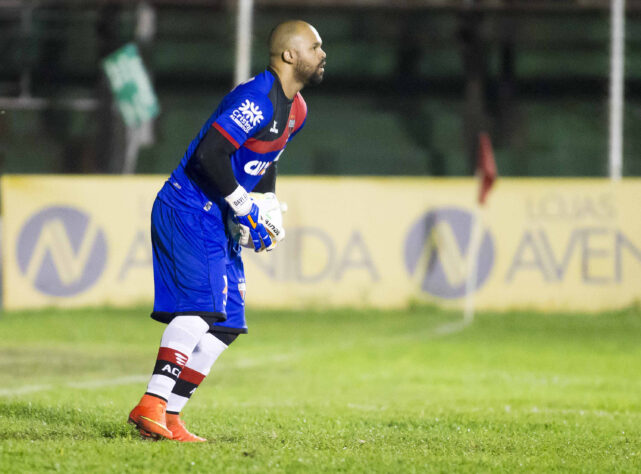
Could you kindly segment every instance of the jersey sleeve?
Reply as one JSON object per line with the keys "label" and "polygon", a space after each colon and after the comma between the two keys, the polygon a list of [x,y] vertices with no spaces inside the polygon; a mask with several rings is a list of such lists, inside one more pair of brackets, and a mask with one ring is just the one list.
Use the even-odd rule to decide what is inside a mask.
{"label": "jersey sleeve", "polygon": [[289,138],[289,140],[293,139],[296,135],[304,126],[306,122],[306,118],[305,118],[299,127],[295,129],[292,133]]}
{"label": "jersey sleeve", "polygon": [[255,94],[243,93],[245,94],[237,94],[225,101],[223,109],[212,125],[216,129],[237,148],[241,147],[247,139],[251,137],[262,128],[271,122],[273,111],[273,107],[268,97]]}
{"label": "jersey sleeve", "polygon": [[307,106],[305,101],[299,91],[295,97],[293,105],[293,111],[296,117],[295,122],[293,125],[293,129],[288,140],[288,141],[294,138],[294,137],[304,126],[306,122],[307,114]]}

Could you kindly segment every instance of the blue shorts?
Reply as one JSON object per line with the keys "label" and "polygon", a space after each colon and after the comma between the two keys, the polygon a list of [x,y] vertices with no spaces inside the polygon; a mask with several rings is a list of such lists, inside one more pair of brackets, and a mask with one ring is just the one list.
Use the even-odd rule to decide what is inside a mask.
{"label": "blue shorts", "polygon": [[245,288],[244,266],[238,248],[229,240],[223,223],[219,217],[192,210],[177,210],[157,198],[153,206],[151,220],[155,298],[152,319],[167,323],[178,315],[198,315],[208,322],[213,330],[232,333],[247,333],[244,310]]}

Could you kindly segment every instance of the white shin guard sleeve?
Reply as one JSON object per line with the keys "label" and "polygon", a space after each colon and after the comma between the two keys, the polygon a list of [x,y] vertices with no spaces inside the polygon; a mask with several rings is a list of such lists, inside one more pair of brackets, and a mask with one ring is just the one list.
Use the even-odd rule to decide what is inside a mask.
{"label": "white shin guard sleeve", "polygon": [[209,329],[209,324],[198,316],[177,316],[169,323],[162,336],[160,347],[168,347],[179,351],[188,356],[190,355],[196,346]]}
{"label": "white shin guard sleeve", "polygon": [[214,363],[217,359],[228,346],[210,333],[206,333],[200,340],[186,366],[204,375],[208,375]]}
{"label": "white shin guard sleeve", "polygon": [[[214,363],[217,359],[228,346],[211,334],[206,333],[199,342],[188,361],[184,371],[188,373],[191,381],[179,379],[168,399],[167,408],[167,412],[180,413],[199,384],[198,381],[204,379],[209,373]],[[197,374],[197,379],[193,376]]]}
{"label": "white shin guard sleeve", "polygon": [[[209,324],[198,316],[178,316],[172,320],[165,330],[161,340],[159,355],[154,372],[147,386],[147,392],[167,400],[175,385],[181,370],[189,360],[196,346],[209,329]],[[164,358],[162,354],[170,354],[170,357]]]}

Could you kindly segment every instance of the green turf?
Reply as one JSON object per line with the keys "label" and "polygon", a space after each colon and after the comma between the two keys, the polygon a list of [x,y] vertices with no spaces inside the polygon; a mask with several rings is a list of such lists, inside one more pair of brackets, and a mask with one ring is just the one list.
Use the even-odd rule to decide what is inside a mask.
{"label": "green turf", "polygon": [[[436,329],[459,316],[435,308],[420,307],[404,311],[250,311],[251,334],[238,339],[219,361],[183,413],[191,430],[211,440],[201,445],[142,441],[125,422],[127,414],[144,390],[164,325],[149,320],[146,309],[53,311],[10,313],[0,316],[0,368],[3,374],[0,390],[0,472],[368,472],[628,472],[641,471],[641,312],[638,308],[598,315],[517,313],[479,315],[473,325],[455,334],[437,336]],[[102,385],[108,376],[119,382],[116,386]]]}

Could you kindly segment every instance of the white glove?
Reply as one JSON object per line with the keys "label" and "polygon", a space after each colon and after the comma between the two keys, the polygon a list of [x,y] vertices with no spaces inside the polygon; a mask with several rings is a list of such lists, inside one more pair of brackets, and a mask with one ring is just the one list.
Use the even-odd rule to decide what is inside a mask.
{"label": "white glove", "polygon": [[[257,251],[268,250],[273,250],[279,242],[285,238],[285,230],[283,226],[282,214],[287,208],[286,203],[280,203],[274,193],[250,193],[251,201],[260,208],[259,221],[264,227],[271,238],[271,244],[267,247],[263,246]],[[254,247],[250,234],[250,229],[246,226],[229,219],[227,223],[231,236],[240,243],[241,246],[250,248]]]}
{"label": "white glove", "polygon": [[265,249],[271,249],[274,245],[270,236],[264,225],[259,206],[255,203],[253,198],[248,195],[246,191],[242,186],[238,186],[236,190],[225,198],[235,214],[233,220],[241,226],[241,235],[244,241],[247,233],[251,239],[252,246],[257,253]]}
{"label": "white glove", "polygon": [[264,226],[271,238],[271,245],[265,249],[271,252],[277,245],[277,244],[285,238],[285,230],[283,226],[282,211],[282,206],[274,193],[252,193],[250,194],[260,209],[259,220]]}
{"label": "white glove", "polygon": [[261,211],[259,218],[270,235],[274,244],[282,241],[285,237],[285,230],[283,226],[283,217],[282,219],[283,210],[287,208],[286,203],[280,203],[274,193],[266,193],[261,195],[260,193],[251,193],[252,196],[258,204]]}

